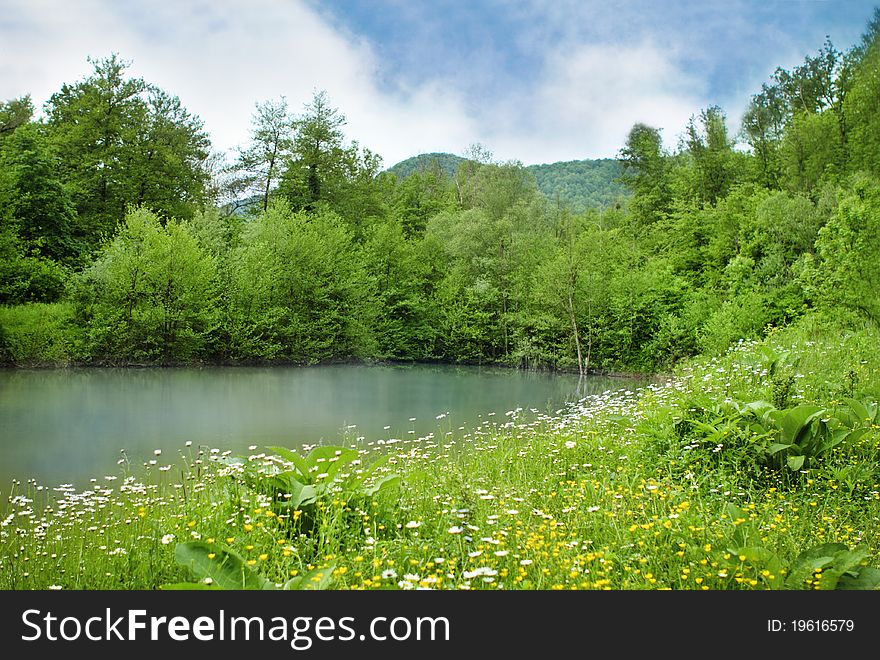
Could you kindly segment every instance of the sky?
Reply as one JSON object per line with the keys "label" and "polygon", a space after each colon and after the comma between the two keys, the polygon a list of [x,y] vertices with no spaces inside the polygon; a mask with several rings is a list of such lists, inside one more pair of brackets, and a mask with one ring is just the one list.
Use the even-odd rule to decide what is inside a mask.
{"label": "sky", "polygon": [[751,95],[780,67],[792,68],[817,51],[828,36],[840,50],[857,43],[880,0],[247,0],[0,0],[0,102],[29,94],[39,109],[65,83],[74,83],[92,73],[88,58],[101,59],[115,52],[130,65],[128,72],[179,97],[186,108],[202,120],[216,150],[229,153],[248,142],[255,103],[285,98],[294,113],[300,113],[316,91],[323,90],[346,119],[345,136],[381,156],[386,167],[418,153],[447,152],[462,155],[475,143],[489,150],[497,161],[517,160],[525,165],[617,156],[633,123],[642,122],[660,129],[668,148],[674,148],[690,117],[713,104],[723,108],[734,133]]}

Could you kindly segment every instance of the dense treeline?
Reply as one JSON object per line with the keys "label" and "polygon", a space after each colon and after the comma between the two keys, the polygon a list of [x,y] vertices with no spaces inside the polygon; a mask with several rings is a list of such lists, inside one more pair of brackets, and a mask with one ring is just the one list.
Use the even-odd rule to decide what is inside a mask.
{"label": "dense treeline", "polygon": [[[344,136],[345,118],[321,91],[296,115],[283,98],[256,104],[250,140],[228,164],[212,153],[202,125],[170,94],[126,75],[126,65],[115,56],[95,62],[91,76],[54,94],[38,122],[28,96],[0,105],[0,349],[6,363],[67,362],[315,361],[369,358],[511,364],[531,368],[657,370],[693,353],[718,351],[817,309],[880,320],[880,55],[878,11],[860,44],[841,52],[829,42],[793,70],[778,69],[754,96],[736,137],[721,107],[696,112],[674,151],[664,150],[660,127],[636,124],[621,150],[623,203],[577,211],[541,193],[534,174],[518,162],[499,162],[477,147],[449,174],[440,166],[418,168],[403,178],[382,170],[380,158]],[[241,199],[252,200],[246,211],[235,207]]]}

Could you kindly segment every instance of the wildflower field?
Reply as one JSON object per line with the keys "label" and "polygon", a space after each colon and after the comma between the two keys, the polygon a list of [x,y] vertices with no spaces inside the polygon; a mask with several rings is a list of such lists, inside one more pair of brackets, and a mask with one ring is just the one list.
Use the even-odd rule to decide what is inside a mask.
{"label": "wildflower field", "polygon": [[435,434],[366,444],[354,440],[331,447],[253,448],[249,456],[236,457],[221,448],[182,446],[178,456],[157,455],[143,465],[123,465],[119,475],[96,476],[89,491],[31,483],[15,483],[0,530],[0,589],[316,588],[337,589],[690,589],[868,589],[880,585],[880,491],[877,330],[831,325],[810,317],[759,342],[741,342],[723,355],[683,364],[670,377],[644,388],[589,397],[551,416],[511,410],[503,421],[462,430],[449,418],[438,419]]}

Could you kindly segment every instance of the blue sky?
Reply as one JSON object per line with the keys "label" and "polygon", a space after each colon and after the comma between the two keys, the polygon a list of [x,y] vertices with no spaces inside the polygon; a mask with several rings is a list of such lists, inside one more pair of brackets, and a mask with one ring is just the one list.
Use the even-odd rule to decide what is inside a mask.
{"label": "blue sky", "polygon": [[518,159],[527,164],[617,155],[631,125],[639,120],[662,129],[667,145],[673,148],[689,117],[713,103],[722,106],[734,131],[749,98],[779,65],[790,69],[818,50],[828,35],[840,49],[857,43],[879,0],[702,0],[602,0],[250,0],[197,0],[118,2],[111,0],[0,0],[0,52],[16,54],[0,59],[0,100],[30,93],[39,106],[65,82],[72,82],[90,73],[87,56],[103,57],[114,51],[132,62],[131,72],[179,96],[186,106],[203,119],[217,150],[229,150],[246,141],[254,103],[284,96],[296,112],[320,88],[347,117],[346,135],[382,156],[386,166],[422,151],[462,153],[473,143],[481,143],[500,160]]}

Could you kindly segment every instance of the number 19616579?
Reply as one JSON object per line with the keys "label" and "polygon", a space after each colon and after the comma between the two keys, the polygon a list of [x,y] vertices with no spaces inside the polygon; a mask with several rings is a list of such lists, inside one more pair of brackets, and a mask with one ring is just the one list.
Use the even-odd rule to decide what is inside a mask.
{"label": "number 19616579", "polygon": [[788,620],[768,619],[767,624],[767,630],[770,632],[850,632],[854,631],[855,625],[853,620],[849,619],[792,619]]}

